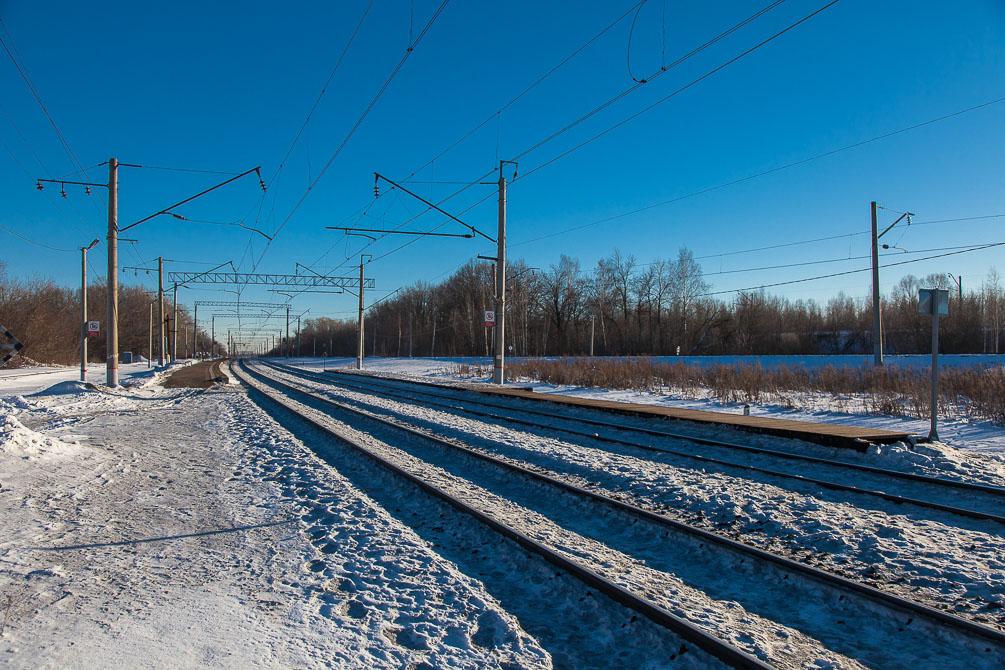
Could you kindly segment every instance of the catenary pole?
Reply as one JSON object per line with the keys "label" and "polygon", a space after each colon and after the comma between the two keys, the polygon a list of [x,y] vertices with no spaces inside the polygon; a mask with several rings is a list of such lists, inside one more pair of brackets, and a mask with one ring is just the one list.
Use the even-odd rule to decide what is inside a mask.
{"label": "catenary pole", "polygon": [[290,357],[290,313],[290,308],[288,304],[286,307],[286,332],[284,352],[285,357]]}
{"label": "catenary pole", "polygon": [[87,247],[81,247],[81,327],[80,331],[81,343],[80,374],[80,382],[86,381],[87,360],[88,356],[87,331],[88,312],[87,299],[87,278],[86,265]]}
{"label": "catenary pole", "polygon": [[153,342],[153,301],[151,301],[149,305],[149,315],[148,338],[148,356],[147,354],[148,369],[152,364],[152,360],[153,352],[152,354]]}
{"label": "catenary pole", "polygon": [[192,357],[194,358],[198,357],[198,340],[197,336],[198,332],[198,302],[194,305],[193,328],[193,334]]}
{"label": "catenary pole", "polygon": [[165,362],[165,316],[164,305],[163,282],[163,258],[158,256],[158,320],[159,324],[158,337],[158,366],[164,366]]}
{"label": "catenary pole", "polygon": [[117,258],[118,238],[117,211],[118,187],[117,183],[118,161],[113,156],[109,161],[108,204],[107,254],[108,272],[107,302],[106,368],[106,384],[110,387],[116,387],[119,383],[118,339],[118,262]]}
{"label": "catenary pole", "polygon": [[363,256],[360,257],[359,272],[358,305],[358,331],[357,346],[356,369],[363,370],[364,348],[364,263]]}
{"label": "catenary pole", "polygon": [[873,323],[873,332],[874,366],[880,366],[884,365],[882,343],[883,339],[880,295],[879,272],[879,243],[877,213],[877,203],[873,200],[871,203],[872,281]]}
{"label": "catenary pole", "polygon": [[178,305],[177,298],[178,286],[176,282],[173,287],[173,303],[171,329],[171,361],[176,363],[177,359],[178,314]]}
{"label": "catenary pole", "polygon": [[500,161],[499,166],[498,197],[498,225],[497,238],[495,315],[496,319],[494,343],[493,374],[493,382],[497,384],[503,384],[505,376],[504,370],[505,348],[505,314],[506,304],[505,299],[507,266],[506,261],[506,180],[503,172],[503,168],[506,161]]}

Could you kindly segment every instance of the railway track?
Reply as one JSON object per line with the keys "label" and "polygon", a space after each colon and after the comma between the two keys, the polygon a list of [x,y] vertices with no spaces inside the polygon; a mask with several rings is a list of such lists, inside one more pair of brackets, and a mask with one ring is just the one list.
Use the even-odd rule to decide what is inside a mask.
{"label": "railway track", "polygon": [[[303,416],[278,394],[302,398],[320,411],[348,416],[357,424],[362,422],[410,441],[431,445],[440,452],[453,454],[515,477],[528,480],[551,491],[550,495],[571,496],[585,503],[600,506],[609,513],[629,516],[636,522],[684,536],[702,546],[714,547],[741,563],[751,561],[777,577],[773,582],[748,585],[747,591],[752,592],[811,584],[813,589],[825,589],[830,595],[826,598],[809,596],[805,606],[819,614],[824,610],[838,629],[847,622],[848,610],[839,605],[835,611],[812,601],[843,602],[847,598],[856,602],[863,612],[870,612],[887,625],[893,621],[901,637],[921,637],[915,644],[929,645],[930,658],[946,652],[951,659],[953,651],[931,652],[932,640],[967,640],[963,647],[971,654],[979,647],[980,664],[992,658],[991,667],[1005,657],[1005,635],[996,630],[757,548],[749,546],[597,492],[588,490],[536,470],[504,460],[414,426],[320,396],[303,386],[254,369],[241,371],[240,376],[272,400]],[[763,667],[742,664],[760,661],[661,605],[640,597],[596,571],[529,537],[527,533],[507,526],[508,532],[497,527],[502,523],[488,518],[478,509],[463,509],[468,513],[554,564],[562,567],[607,595],[641,613],[723,660],[738,667]],[[799,619],[818,636],[828,637],[827,628],[806,615],[808,620]],[[416,481],[415,473],[400,472],[400,466],[385,461],[387,467]],[[428,483],[417,481],[424,489],[437,495],[451,497],[447,491],[430,491]],[[788,602],[793,594],[776,594],[778,602]],[[343,438],[317,421],[307,419],[327,432]],[[467,476],[482,476],[476,468]],[[424,452],[426,457],[435,458],[434,452]]]}
{"label": "railway track", "polygon": [[[949,479],[781,451],[767,447],[748,445],[578,416],[567,417],[522,406],[518,407],[469,397],[457,398],[443,393],[411,388],[422,383],[371,377],[366,375],[318,373],[300,368],[267,363],[275,369],[303,376],[336,386],[353,389],[402,402],[422,405],[482,418],[587,438],[595,441],[632,447],[649,452],[681,457],[697,463],[724,466],[820,486],[828,489],[864,495],[896,503],[951,513],[963,517],[1002,524],[1005,533],[1005,515],[999,511],[1005,506],[1005,488],[989,485]],[[938,492],[944,500],[958,500],[961,493],[972,496],[977,504],[970,507],[920,497],[892,493],[879,487],[870,487],[741,462],[720,456],[705,455],[679,449],[654,445],[565,425],[569,423],[594,426],[626,433],[661,438],[818,466],[889,480],[888,484],[905,483],[920,491],[927,489]],[[528,419],[528,415],[546,418],[547,422]],[[460,389],[456,393],[474,395]]]}
{"label": "railway track", "polygon": [[[334,428],[329,423],[319,420],[249,376],[250,371],[240,362],[233,368],[239,380],[258,391],[263,397],[368,458],[398,477],[410,482],[429,495],[443,501],[460,512],[473,518],[501,536],[515,543],[528,552],[539,557],[618,603],[646,617],[655,623],[710,654],[730,667],[757,670],[767,670],[774,667],[727,642],[709,634],[702,629],[648,599],[635,594],[586,566],[565,556],[508,524],[496,519],[440,486],[425,479],[399,464],[383,456],[361,441]],[[265,377],[258,372],[250,374]]]}

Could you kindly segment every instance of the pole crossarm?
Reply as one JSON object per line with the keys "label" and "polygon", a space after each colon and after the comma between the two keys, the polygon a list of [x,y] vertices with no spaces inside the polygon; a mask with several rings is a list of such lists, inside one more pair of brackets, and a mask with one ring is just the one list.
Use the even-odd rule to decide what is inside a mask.
{"label": "pole crossarm", "polygon": [[349,227],[326,226],[325,228],[331,230],[340,230],[348,232],[410,235],[419,236],[429,236],[459,238],[472,239],[475,235],[472,233],[446,233],[427,231],[408,231],[384,229],[355,228]]}
{"label": "pole crossarm", "polygon": [[[285,286],[326,287],[339,288],[359,288],[359,280],[354,277],[317,276],[280,274],[221,272],[170,272],[168,275],[169,281],[181,284],[191,283],[214,284],[243,284]],[[374,288],[374,279],[366,279],[364,288]]]}
{"label": "pole crossarm", "polygon": [[285,303],[253,302],[227,301],[222,301],[200,300],[195,302],[195,305],[199,306],[222,307],[244,307],[260,309],[277,308],[285,307]]}
{"label": "pole crossarm", "polygon": [[148,216],[122,228],[117,229],[119,232],[123,232],[161,215],[166,215],[173,214],[171,210],[218,189],[252,173],[258,174],[260,188],[265,192],[265,185],[261,177],[260,166],[255,167],[217,184],[198,193],[173,204]]}
{"label": "pole crossarm", "polygon": [[465,227],[473,233],[478,235],[484,238],[490,242],[497,242],[493,238],[440,207],[434,203],[408,189],[396,182],[379,173],[374,172],[374,185],[375,195],[379,194],[378,184],[379,180],[383,180],[390,184],[395,188],[409,195]]}

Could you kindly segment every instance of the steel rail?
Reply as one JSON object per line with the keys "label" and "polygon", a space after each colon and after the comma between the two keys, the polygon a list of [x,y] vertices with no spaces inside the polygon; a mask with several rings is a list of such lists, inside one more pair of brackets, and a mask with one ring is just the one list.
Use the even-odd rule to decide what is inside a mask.
{"label": "steel rail", "polygon": [[[626,446],[646,451],[677,456],[701,463],[707,463],[755,472],[815,485],[834,490],[870,496],[899,504],[912,505],[984,521],[991,521],[1005,525],[1005,515],[996,514],[857,486],[764,467],[747,464],[661,447],[656,447],[570,428],[545,424],[507,415],[501,415],[423,400],[425,406],[439,406],[506,422],[585,437],[597,441]],[[299,368],[289,367],[297,373],[320,377],[336,386],[340,385],[394,398],[395,394],[384,389],[376,390],[371,386],[347,383],[344,378],[335,378]],[[506,408],[512,411],[523,412],[518,408]],[[283,369],[271,363],[266,363],[278,369]],[[561,418],[551,415],[545,415],[551,418]],[[570,420],[581,421],[577,418]],[[686,440],[691,438],[681,437]]]}
{"label": "steel rail", "polygon": [[266,398],[318,429],[344,443],[393,473],[407,480],[429,494],[444,501],[457,510],[470,516],[529,552],[535,554],[622,605],[639,613],[704,650],[734,668],[757,670],[771,670],[772,666],[703,630],[685,619],[613,582],[591,569],[562,555],[514,528],[469,505],[448,492],[374,452],[360,441],[335,429],[330,425],[312,418],[283,399],[263,388],[266,384],[254,381],[253,377],[258,376],[296,392],[313,397],[309,394],[249,368],[242,360],[234,369],[237,377]]}
{"label": "steel rail", "polygon": [[732,550],[738,553],[771,563],[819,582],[866,598],[911,615],[924,617],[930,620],[1005,647],[1005,633],[986,625],[960,617],[853,580],[686,523],[599,492],[589,490],[525,466],[508,461],[408,424],[376,415],[368,411],[352,407],[303,389],[256,370],[251,370],[251,374],[256,374],[272,383],[342,411],[362,417],[492,464],[534,480],[548,484],[588,500],[594,501],[645,520]]}
{"label": "steel rail", "polygon": [[[692,435],[579,417],[570,418],[542,411],[515,407],[483,400],[455,399],[462,402],[564,420],[662,437],[681,439],[705,445],[730,448],[751,453],[765,454],[781,458],[837,467],[902,479],[985,493],[1005,498],[1005,487],[900,471],[880,467],[842,461],[795,453]],[[481,393],[480,391],[421,381],[391,378],[363,373],[328,370],[330,374],[342,377],[363,378],[379,382],[439,388],[457,393]],[[453,399],[444,394],[410,389],[406,392],[447,399]],[[515,398],[515,400],[533,402],[525,398]],[[312,371],[290,365],[296,370]]]}

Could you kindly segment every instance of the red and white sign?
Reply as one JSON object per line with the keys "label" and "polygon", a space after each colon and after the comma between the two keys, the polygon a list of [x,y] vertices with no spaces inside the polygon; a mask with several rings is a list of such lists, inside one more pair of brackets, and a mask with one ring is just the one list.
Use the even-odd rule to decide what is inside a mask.
{"label": "red and white sign", "polygon": [[93,337],[98,336],[100,330],[100,326],[99,321],[87,321],[87,333],[88,337]]}
{"label": "red and white sign", "polygon": [[484,327],[493,327],[496,325],[495,314],[494,310],[486,310],[484,313]]}

